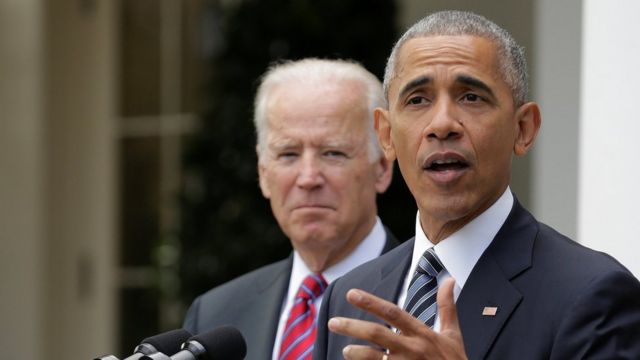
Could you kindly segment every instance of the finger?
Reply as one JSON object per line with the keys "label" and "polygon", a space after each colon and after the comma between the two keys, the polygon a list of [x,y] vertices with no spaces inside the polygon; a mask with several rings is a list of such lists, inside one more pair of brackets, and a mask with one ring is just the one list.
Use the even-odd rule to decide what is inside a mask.
{"label": "finger", "polygon": [[459,325],[453,292],[455,281],[453,278],[448,278],[440,287],[437,294],[437,304],[439,311],[439,315],[441,323],[441,331],[451,330],[455,330],[459,331]]}
{"label": "finger", "polygon": [[400,308],[395,304],[358,289],[350,289],[347,294],[347,301],[353,305],[380,318],[390,325],[398,329],[405,334],[413,334],[420,331],[423,332],[426,325]]}
{"label": "finger", "polygon": [[347,336],[367,341],[379,346],[379,349],[396,349],[401,340],[400,336],[390,329],[383,325],[376,323],[362,320],[339,317],[335,317],[329,320],[328,325],[329,330],[336,333]]}
{"label": "finger", "polygon": [[344,348],[342,353],[345,360],[379,360],[384,358],[385,353],[379,349],[375,349],[371,347],[362,345],[349,345]]}

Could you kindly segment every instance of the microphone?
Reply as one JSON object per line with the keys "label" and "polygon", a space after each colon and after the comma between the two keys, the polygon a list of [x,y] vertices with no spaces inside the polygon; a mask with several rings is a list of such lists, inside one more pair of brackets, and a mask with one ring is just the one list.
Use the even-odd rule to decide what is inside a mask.
{"label": "microphone", "polygon": [[[179,351],[182,343],[189,339],[191,335],[189,332],[183,329],[178,329],[169,331],[144,339],[134,350],[134,354],[122,360],[138,360],[147,355],[152,355],[158,353],[173,353]],[[118,358],[112,355],[108,355],[93,359],[96,360],[119,360]]]}
{"label": "microphone", "polygon": [[183,329],[175,329],[144,339],[134,350],[134,354],[122,360],[138,360],[146,355],[151,355],[160,352],[160,353],[169,354],[173,353],[179,350],[182,344],[192,336],[189,332]]}
{"label": "microphone", "polygon": [[243,360],[246,354],[246,342],[239,330],[231,326],[221,326],[211,331],[196,335],[190,338],[187,342],[182,345],[182,350],[169,357],[161,353],[157,353],[144,356],[139,360]]}

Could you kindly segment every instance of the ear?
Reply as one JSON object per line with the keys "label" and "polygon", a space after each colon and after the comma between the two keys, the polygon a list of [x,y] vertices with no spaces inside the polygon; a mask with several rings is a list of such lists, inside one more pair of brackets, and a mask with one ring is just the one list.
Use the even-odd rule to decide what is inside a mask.
{"label": "ear", "polygon": [[391,126],[389,116],[389,111],[385,109],[379,108],[374,109],[374,127],[377,133],[379,143],[382,149],[387,160],[391,162],[395,160],[396,156],[392,138],[391,135]]}
{"label": "ear", "polygon": [[376,169],[376,177],[375,188],[377,192],[381,194],[385,192],[388,188],[392,180],[393,170],[393,166],[394,162],[388,159],[384,156],[381,156],[379,160],[375,163]]}
{"label": "ear", "polygon": [[256,151],[258,159],[258,167],[259,185],[262,193],[265,198],[270,199],[270,190],[268,185],[267,176],[266,171],[267,173],[266,165],[263,163],[265,162],[261,157],[260,151],[256,145]]}
{"label": "ear", "polygon": [[518,156],[522,156],[526,154],[533,144],[541,125],[541,116],[539,106],[534,102],[529,102],[520,106],[516,112],[516,137],[514,145],[514,153]]}

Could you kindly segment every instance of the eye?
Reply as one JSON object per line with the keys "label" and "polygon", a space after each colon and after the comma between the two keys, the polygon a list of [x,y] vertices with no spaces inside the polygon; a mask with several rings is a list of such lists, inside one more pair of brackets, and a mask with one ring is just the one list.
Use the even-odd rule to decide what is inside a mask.
{"label": "eye", "polygon": [[282,152],[277,154],[277,158],[279,159],[288,160],[296,158],[299,155],[295,152],[289,151],[285,152]]}
{"label": "eye", "polygon": [[346,155],[344,152],[336,150],[329,150],[324,152],[324,156],[331,158],[344,157],[346,157]]}
{"label": "eye", "polygon": [[422,104],[427,102],[427,100],[425,97],[421,96],[413,96],[408,99],[407,102],[408,105],[417,105]]}
{"label": "eye", "polygon": [[483,99],[478,95],[473,93],[467,93],[463,95],[462,100],[468,102],[477,102]]}

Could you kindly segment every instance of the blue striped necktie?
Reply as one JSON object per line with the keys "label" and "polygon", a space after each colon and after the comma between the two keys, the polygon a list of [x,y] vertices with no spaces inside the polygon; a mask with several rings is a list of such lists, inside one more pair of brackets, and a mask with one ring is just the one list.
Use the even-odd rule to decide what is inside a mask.
{"label": "blue striped necktie", "polygon": [[420,259],[417,267],[409,286],[404,306],[405,311],[406,311],[429,326],[433,328],[437,311],[436,297],[437,297],[437,275],[445,269],[432,248],[428,248],[424,253]]}

